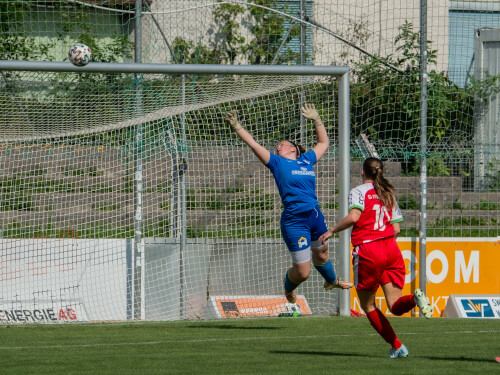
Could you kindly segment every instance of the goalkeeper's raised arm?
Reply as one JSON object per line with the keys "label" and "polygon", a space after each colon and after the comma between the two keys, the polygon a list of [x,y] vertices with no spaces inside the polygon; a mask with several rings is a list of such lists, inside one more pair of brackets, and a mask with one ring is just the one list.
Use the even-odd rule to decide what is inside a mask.
{"label": "goalkeeper's raised arm", "polygon": [[226,115],[226,121],[230,126],[236,133],[240,139],[248,145],[261,162],[265,165],[269,162],[270,158],[270,152],[266,148],[259,144],[247,130],[243,128],[239,122],[237,116],[237,112],[234,110],[230,110]]}
{"label": "goalkeeper's raised arm", "polygon": [[324,125],[321,118],[314,105],[306,103],[301,109],[302,111],[302,115],[306,118],[314,121],[316,134],[317,138],[317,144],[313,148],[316,154],[317,159],[320,160],[327,150],[329,146],[329,139]]}

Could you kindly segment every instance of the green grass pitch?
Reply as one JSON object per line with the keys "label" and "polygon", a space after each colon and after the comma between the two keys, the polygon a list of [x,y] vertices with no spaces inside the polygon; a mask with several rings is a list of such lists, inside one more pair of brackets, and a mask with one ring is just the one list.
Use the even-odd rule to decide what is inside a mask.
{"label": "green grass pitch", "polygon": [[500,356],[500,320],[482,320],[438,318],[429,320],[418,318],[389,318],[400,339],[409,349],[410,357],[392,360],[386,358],[390,348],[373,330],[365,317],[332,317],[317,317],[239,319],[212,321],[144,322],[119,323],[0,325],[0,367],[2,374],[235,374],[306,374],[500,374],[500,364],[495,362],[495,357]]}

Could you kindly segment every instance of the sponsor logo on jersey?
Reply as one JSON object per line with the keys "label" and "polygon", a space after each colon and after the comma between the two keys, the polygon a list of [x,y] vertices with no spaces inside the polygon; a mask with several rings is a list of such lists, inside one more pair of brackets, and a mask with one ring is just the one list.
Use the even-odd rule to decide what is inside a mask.
{"label": "sponsor logo on jersey", "polygon": [[310,171],[303,167],[301,167],[301,170],[292,170],[292,174],[295,175],[306,175],[315,176],[315,172],[312,170]]}

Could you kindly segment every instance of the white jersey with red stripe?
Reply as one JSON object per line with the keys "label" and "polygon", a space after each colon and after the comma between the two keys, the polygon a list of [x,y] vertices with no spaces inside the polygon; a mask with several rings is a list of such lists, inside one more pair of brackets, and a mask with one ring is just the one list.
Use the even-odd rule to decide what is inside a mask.
{"label": "white jersey with red stripe", "polygon": [[394,229],[392,223],[403,221],[402,213],[397,203],[391,210],[388,210],[381,201],[374,188],[373,183],[369,182],[352,189],[349,195],[349,211],[352,209],[360,209],[362,212],[358,221],[354,224],[351,236],[351,241],[354,246],[364,243],[376,241],[377,240],[394,236]]}

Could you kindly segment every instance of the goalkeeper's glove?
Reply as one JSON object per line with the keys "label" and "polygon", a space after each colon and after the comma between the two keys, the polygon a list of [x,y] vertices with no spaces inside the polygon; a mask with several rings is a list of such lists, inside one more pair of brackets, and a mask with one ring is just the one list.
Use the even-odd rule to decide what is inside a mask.
{"label": "goalkeeper's glove", "polygon": [[230,125],[232,129],[236,132],[242,128],[241,124],[238,121],[237,116],[237,112],[234,110],[230,110],[226,115],[226,122]]}
{"label": "goalkeeper's glove", "polygon": [[320,118],[319,114],[315,108],[314,104],[305,103],[302,107],[301,110],[302,110],[302,114],[305,118],[313,120],[316,120]]}

